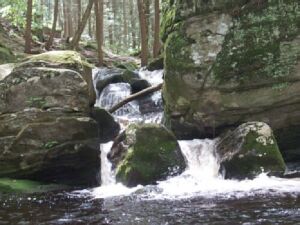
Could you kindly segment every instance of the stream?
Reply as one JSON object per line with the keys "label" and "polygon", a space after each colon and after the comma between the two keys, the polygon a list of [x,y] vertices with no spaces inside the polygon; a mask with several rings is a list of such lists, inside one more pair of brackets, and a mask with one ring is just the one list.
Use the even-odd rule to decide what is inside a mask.
{"label": "stream", "polygon": [[[62,192],[52,192],[44,194],[14,195],[0,195],[0,225],[5,224],[89,224],[154,225],[223,224],[242,224],[246,225],[255,224],[300,224],[300,178],[289,179],[270,177],[265,174],[261,174],[253,180],[226,180],[218,173],[219,167],[215,154],[215,140],[196,140],[179,140],[179,144],[187,163],[187,169],[181,174],[160,182],[156,185],[140,186],[128,188],[116,182],[114,173],[111,169],[111,165],[107,158],[112,142],[101,144],[101,186],[91,189]],[[123,130],[130,123],[136,122],[151,123],[161,123],[163,119],[161,93],[157,93],[129,103],[114,113],[115,118],[119,121]],[[117,83],[106,86],[98,97],[96,105],[107,109],[131,93],[131,85],[124,83]],[[140,78],[145,79],[152,85],[162,82],[163,70],[151,72],[142,69],[139,73]],[[94,73],[94,77],[107,75],[105,69],[97,69]],[[144,107],[150,110],[140,110]]]}

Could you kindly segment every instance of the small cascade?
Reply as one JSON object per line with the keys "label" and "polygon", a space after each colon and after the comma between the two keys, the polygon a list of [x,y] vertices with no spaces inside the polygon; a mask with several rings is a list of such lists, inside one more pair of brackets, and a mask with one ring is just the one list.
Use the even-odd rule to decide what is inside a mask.
{"label": "small cascade", "polygon": [[113,144],[113,142],[107,142],[109,143],[102,144],[100,145],[101,157],[101,185],[102,185],[106,186],[115,184],[115,176],[111,168],[112,168],[112,165],[108,159],[107,156]]}
{"label": "small cascade", "polygon": [[[186,160],[187,166],[186,170],[181,174],[163,181],[158,182],[157,186],[138,186],[134,188],[128,188],[116,182],[114,173],[111,168],[111,164],[107,158],[107,155],[112,147],[112,142],[101,145],[101,166],[102,186],[94,189],[92,194],[97,198],[102,198],[139,193],[140,197],[144,197],[148,199],[174,199],[198,196],[209,197],[217,196],[228,197],[240,197],[258,194],[265,194],[276,193],[293,192],[300,193],[300,180],[286,179],[271,177],[263,174],[252,180],[225,180],[219,173],[220,166],[217,160],[215,149],[215,140],[182,140],[178,141],[182,152]],[[115,118],[119,121],[124,130],[130,122],[161,123],[163,111],[161,92],[157,92],[150,95],[129,103],[114,113]],[[98,96],[97,106],[103,107],[107,109],[131,94],[131,85],[124,83],[114,83],[106,86]],[[157,85],[163,81],[163,70],[150,72],[143,69],[139,71],[139,77],[146,80],[152,85]],[[96,72],[98,79],[103,71],[105,77],[110,76],[105,69]]]}
{"label": "small cascade", "polygon": [[[96,104],[98,106],[107,109],[109,109],[122,100],[127,97],[131,94],[131,88],[129,84],[125,83],[116,83],[114,84],[110,84],[104,88]],[[122,107],[114,113],[115,116],[120,117],[125,117],[123,116],[132,117],[136,117],[140,116],[140,115],[139,109],[137,101],[132,101]]]}

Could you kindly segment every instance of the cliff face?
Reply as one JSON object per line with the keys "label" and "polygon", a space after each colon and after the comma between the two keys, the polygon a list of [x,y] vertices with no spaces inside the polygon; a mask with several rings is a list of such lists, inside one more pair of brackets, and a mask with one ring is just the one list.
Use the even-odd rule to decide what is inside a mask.
{"label": "cliff face", "polygon": [[229,128],[235,127],[244,122],[253,121],[262,121],[268,123],[273,129],[281,147],[285,149],[290,149],[300,145],[299,139],[300,135],[300,46],[300,5],[298,0],[288,0],[284,1],[276,0],[200,0],[186,1],[180,0],[165,0],[164,5],[161,35],[165,44],[165,82],[163,93],[165,108],[166,123],[180,138],[213,137],[218,135]]}

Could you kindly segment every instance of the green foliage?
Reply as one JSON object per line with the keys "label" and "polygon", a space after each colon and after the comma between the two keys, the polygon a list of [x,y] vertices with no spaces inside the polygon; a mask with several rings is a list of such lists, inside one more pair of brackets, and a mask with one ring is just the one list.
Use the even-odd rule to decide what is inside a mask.
{"label": "green foliage", "polygon": [[50,149],[54,147],[60,143],[56,141],[50,141],[46,143],[42,146],[46,149]]}
{"label": "green foliage", "polygon": [[[21,0],[0,0],[0,8],[1,6],[0,12],[0,16],[4,17],[11,21],[14,26],[21,28],[25,28],[26,23],[26,19],[27,1]],[[41,18],[43,12],[44,11],[39,8],[37,0],[33,0],[33,14],[32,29],[34,30],[42,27]]]}
{"label": "green foliage", "polygon": [[28,104],[32,107],[43,108],[45,106],[46,102],[44,97],[30,97],[27,101]]}

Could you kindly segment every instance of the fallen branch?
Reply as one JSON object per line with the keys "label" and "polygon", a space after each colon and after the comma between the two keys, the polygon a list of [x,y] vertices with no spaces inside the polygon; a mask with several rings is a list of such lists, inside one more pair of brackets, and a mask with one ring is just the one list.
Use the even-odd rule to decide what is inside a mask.
{"label": "fallen branch", "polygon": [[120,102],[113,106],[109,111],[111,113],[113,113],[120,108],[129,102],[134,100],[140,97],[147,95],[147,94],[155,92],[161,89],[163,84],[162,83],[155,86],[152,86],[141,91],[131,95],[124,99]]}

